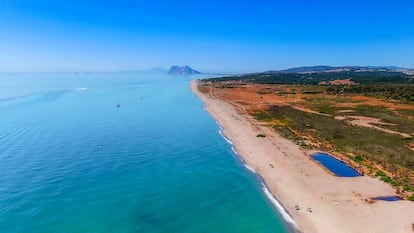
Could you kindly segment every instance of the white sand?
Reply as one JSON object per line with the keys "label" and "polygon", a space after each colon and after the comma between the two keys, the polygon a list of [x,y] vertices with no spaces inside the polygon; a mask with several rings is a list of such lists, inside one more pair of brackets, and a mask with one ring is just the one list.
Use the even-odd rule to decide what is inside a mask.
{"label": "white sand", "polygon": [[[206,109],[220,124],[223,128],[223,133],[233,142],[236,149],[249,166],[256,170],[259,175],[263,177],[271,192],[282,204],[297,223],[302,232],[309,232],[334,233],[339,232],[354,233],[386,233],[413,232],[414,214],[414,202],[406,201],[391,202],[379,201],[370,204],[365,201],[371,197],[395,195],[395,190],[387,184],[377,179],[365,176],[352,178],[343,178],[334,176],[308,157],[309,151],[304,151],[292,142],[283,138],[271,129],[260,125],[250,116],[240,113],[230,104],[198,91],[196,81],[192,81],[191,86],[192,90],[204,101]],[[258,133],[266,134],[266,138],[257,138]],[[300,210],[295,210],[295,205],[299,206]],[[306,210],[311,207],[312,213]]]}

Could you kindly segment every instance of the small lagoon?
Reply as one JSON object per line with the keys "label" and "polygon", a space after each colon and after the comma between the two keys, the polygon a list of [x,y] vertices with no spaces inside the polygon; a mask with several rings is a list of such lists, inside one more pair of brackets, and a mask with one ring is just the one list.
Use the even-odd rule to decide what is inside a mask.
{"label": "small lagoon", "polygon": [[319,152],[311,156],[313,159],[320,163],[325,167],[328,169],[337,176],[342,177],[354,177],[361,176],[358,172],[343,162],[339,160],[328,154]]}
{"label": "small lagoon", "polygon": [[378,197],[372,198],[372,200],[378,200],[391,202],[404,200],[401,197],[397,196],[380,196]]}

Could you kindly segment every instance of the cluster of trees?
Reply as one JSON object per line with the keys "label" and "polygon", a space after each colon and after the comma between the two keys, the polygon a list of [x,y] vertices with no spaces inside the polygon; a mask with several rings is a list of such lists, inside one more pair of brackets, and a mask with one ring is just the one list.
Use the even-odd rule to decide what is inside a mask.
{"label": "cluster of trees", "polygon": [[361,85],[346,87],[346,88],[334,86],[330,86],[325,90],[330,94],[341,94],[346,93],[361,94],[369,96],[382,97],[386,98],[391,99],[406,101],[414,101],[414,85],[402,85],[394,84],[392,85]]}
{"label": "cluster of trees", "polygon": [[405,74],[401,72],[381,71],[358,72],[356,71],[344,71],[340,72],[327,72],[305,73],[294,73],[272,72],[256,73],[237,76],[232,76],[210,79],[206,80],[214,82],[227,81],[241,81],[262,84],[301,84],[316,85],[320,82],[325,81],[330,81],[340,79],[350,79],[354,82],[361,84],[407,84],[414,83],[414,77]]}

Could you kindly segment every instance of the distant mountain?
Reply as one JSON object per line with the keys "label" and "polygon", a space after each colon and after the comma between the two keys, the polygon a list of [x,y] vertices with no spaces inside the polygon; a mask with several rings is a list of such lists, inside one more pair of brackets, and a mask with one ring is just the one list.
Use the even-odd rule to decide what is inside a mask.
{"label": "distant mountain", "polygon": [[364,66],[367,68],[378,68],[376,69],[382,68],[394,70],[410,70],[407,68],[395,66]]}
{"label": "distant mountain", "polygon": [[201,72],[197,71],[186,65],[187,66],[172,66],[168,72],[168,74],[179,75],[190,75],[201,74]]}
{"label": "distant mountain", "polygon": [[321,72],[323,71],[335,69],[335,67],[329,66],[311,66],[307,67],[297,67],[284,70],[280,71],[282,72],[291,73],[310,72]]}
{"label": "distant mountain", "polygon": [[340,66],[336,67],[330,66],[311,66],[307,67],[299,67],[278,71],[272,71],[270,72],[287,73],[323,73],[344,72],[369,72],[382,71],[389,72],[400,71],[409,70],[409,69],[393,66]]}

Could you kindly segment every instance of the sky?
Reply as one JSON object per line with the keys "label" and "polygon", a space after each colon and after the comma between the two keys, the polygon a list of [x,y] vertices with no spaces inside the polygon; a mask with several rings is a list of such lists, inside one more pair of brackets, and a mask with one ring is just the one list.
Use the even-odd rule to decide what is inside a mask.
{"label": "sky", "polygon": [[224,72],[231,73],[254,72],[281,69],[300,66],[323,65],[390,65],[414,68],[414,1],[327,0],[244,0],[174,1],[160,0],[142,1],[70,0],[0,0],[0,72],[87,71],[110,71],[150,69],[156,67],[168,68],[172,65],[187,65],[204,72]]}

